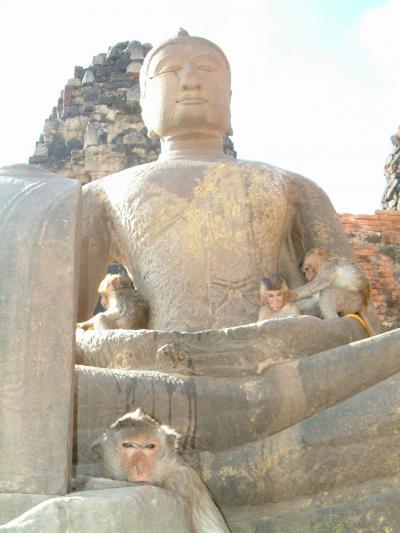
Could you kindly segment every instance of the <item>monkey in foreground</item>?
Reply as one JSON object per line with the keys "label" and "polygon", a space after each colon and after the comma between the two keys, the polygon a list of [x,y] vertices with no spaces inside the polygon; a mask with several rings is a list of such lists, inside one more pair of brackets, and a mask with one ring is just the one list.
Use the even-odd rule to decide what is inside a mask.
{"label": "monkey in foreground", "polygon": [[262,278],[260,285],[260,298],[262,305],[259,310],[258,322],[272,318],[295,316],[300,315],[301,313],[298,307],[294,302],[294,298],[284,278],[278,275],[274,275]]}
{"label": "monkey in foreground", "polygon": [[125,274],[107,274],[100,284],[98,289],[102,306],[106,310],[97,314],[87,321],[77,324],[80,329],[100,329],[104,330],[115,329],[145,329],[148,319],[148,307],[146,302],[140,294],[134,287],[129,277]]}
{"label": "monkey in foreground", "polygon": [[138,409],[116,420],[97,442],[93,444],[92,448],[101,458],[103,473],[106,477],[116,480],[132,482],[144,482],[158,485],[171,491],[181,500],[184,510],[193,533],[210,531],[217,532],[229,532],[229,529],[214,502],[207,488],[199,476],[177,453],[181,436],[168,426],[162,425]]}
{"label": "monkey in foreground", "polygon": [[305,255],[301,269],[308,283],[294,290],[296,300],[308,298],[319,292],[319,305],[323,319],[336,318],[341,315],[352,313],[357,313],[363,318],[371,332],[376,334],[375,328],[370,322],[366,312],[370,297],[370,284],[361,267],[347,259],[341,258],[333,253],[329,253],[324,249],[320,247],[308,251]]}

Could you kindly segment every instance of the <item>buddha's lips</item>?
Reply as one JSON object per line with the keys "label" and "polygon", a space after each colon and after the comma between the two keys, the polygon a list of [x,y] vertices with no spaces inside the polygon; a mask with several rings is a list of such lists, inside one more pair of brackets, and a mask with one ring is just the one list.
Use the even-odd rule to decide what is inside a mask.
{"label": "buddha's lips", "polygon": [[184,96],[178,100],[176,100],[176,103],[179,103],[189,105],[204,104],[208,101],[200,97],[188,96]]}

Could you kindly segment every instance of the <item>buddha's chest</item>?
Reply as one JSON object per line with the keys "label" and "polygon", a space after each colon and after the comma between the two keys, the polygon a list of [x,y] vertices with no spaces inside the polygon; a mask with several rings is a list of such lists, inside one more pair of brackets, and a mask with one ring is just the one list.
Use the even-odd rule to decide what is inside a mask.
{"label": "buddha's chest", "polygon": [[130,248],[142,253],[144,248],[155,245],[174,247],[178,246],[225,250],[229,250],[242,246],[258,247],[263,242],[272,246],[280,240],[288,218],[288,199],[280,179],[258,172],[229,165],[220,165],[205,169],[199,169],[187,176],[178,175],[175,181],[170,174],[162,180],[148,180],[146,186],[128,191],[118,212],[124,214],[119,223],[129,241]]}

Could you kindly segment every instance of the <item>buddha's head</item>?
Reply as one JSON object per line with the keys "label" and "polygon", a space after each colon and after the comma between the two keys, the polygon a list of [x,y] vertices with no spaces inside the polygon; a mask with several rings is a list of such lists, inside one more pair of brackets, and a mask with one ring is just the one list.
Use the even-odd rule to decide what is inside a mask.
{"label": "buddha's head", "polygon": [[140,75],[142,116],[152,138],[165,138],[183,135],[199,134],[224,136],[232,134],[230,122],[230,69],[229,64],[222,50],[212,42],[202,38],[190,36],[182,29],[176,38],[170,39],[153,48],[146,57]]}

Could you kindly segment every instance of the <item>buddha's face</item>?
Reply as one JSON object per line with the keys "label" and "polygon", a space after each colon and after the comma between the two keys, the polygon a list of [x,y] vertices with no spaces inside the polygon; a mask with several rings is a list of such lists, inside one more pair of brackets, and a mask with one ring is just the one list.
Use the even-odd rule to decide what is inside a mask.
{"label": "buddha's face", "polygon": [[174,43],[163,47],[151,58],[147,74],[145,92],[142,98],[142,109],[144,121],[149,130],[160,137],[167,137],[186,133],[224,134],[230,131],[230,75],[224,59],[216,49],[211,46],[190,41],[186,44]]}

